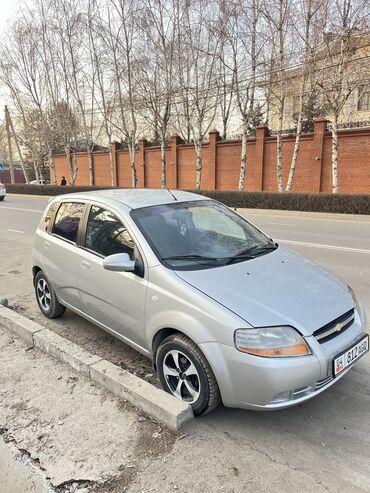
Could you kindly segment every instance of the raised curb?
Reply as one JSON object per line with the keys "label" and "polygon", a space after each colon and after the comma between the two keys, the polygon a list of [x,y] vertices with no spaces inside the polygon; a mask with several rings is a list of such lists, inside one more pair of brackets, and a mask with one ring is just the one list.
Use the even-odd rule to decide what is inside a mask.
{"label": "raised curb", "polygon": [[370,215],[351,214],[331,213],[318,212],[298,211],[268,209],[236,208],[232,208],[241,214],[270,215],[294,216],[310,218],[324,218],[328,219],[353,220],[359,221],[370,222]]}
{"label": "raised curb", "polygon": [[178,431],[181,425],[193,417],[192,407],[142,379],[91,353],[65,338],[47,329],[35,322],[0,304],[0,326],[13,332],[22,338],[31,346],[37,347],[47,354],[64,363],[114,394],[126,400],[146,414],[163,423],[172,430]]}
{"label": "raised curb", "polygon": [[90,353],[76,344],[47,329],[43,329],[33,334],[33,339],[34,345],[46,353],[62,362],[67,364],[77,371],[88,377],[90,376],[90,366],[102,360],[102,358]]}
{"label": "raised curb", "polygon": [[0,326],[1,326],[13,332],[26,341],[30,346],[34,346],[34,334],[35,334],[44,328],[38,324],[34,322],[6,307],[0,304]]}
{"label": "raised curb", "polygon": [[175,398],[169,394],[138,377],[105,360],[101,360],[90,367],[90,378],[94,381],[113,393],[133,403],[147,414],[154,416],[159,420],[165,423],[171,429],[178,430],[184,422],[191,418],[193,414],[190,406]]}

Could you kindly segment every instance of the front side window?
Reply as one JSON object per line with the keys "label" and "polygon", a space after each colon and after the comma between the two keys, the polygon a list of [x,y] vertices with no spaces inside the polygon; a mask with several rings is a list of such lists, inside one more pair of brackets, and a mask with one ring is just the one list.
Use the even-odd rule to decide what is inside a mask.
{"label": "front side window", "polygon": [[86,229],[85,246],[87,249],[105,257],[113,254],[122,253],[127,253],[132,261],[134,259],[134,252],[135,246],[133,241],[127,230],[123,225],[119,219],[110,212],[102,208],[93,205],[90,210],[89,216]]}
{"label": "front side window", "polygon": [[137,209],[131,212],[132,217],[161,261],[169,268],[183,270],[191,270],[221,266],[236,262],[248,260],[276,249],[277,247],[269,238],[252,225],[225,206],[210,200],[204,201],[180,202]]}
{"label": "front side window", "polygon": [[56,216],[53,228],[52,233],[58,236],[75,243],[77,240],[78,229],[85,205],[81,203],[69,202],[63,202],[60,206]]}

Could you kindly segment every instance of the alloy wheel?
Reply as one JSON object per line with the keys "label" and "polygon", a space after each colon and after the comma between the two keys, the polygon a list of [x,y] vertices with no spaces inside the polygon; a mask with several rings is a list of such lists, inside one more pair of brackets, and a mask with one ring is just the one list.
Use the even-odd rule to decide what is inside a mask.
{"label": "alloy wheel", "polygon": [[39,302],[41,306],[44,311],[49,311],[51,306],[51,295],[50,290],[48,284],[45,279],[42,278],[38,280],[37,285],[37,295]]}
{"label": "alloy wheel", "polygon": [[194,364],[187,355],[177,350],[169,350],[163,360],[163,373],[169,389],[174,396],[191,404],[195,403],[198,399],[200,394],[200,381],[198,372]]}

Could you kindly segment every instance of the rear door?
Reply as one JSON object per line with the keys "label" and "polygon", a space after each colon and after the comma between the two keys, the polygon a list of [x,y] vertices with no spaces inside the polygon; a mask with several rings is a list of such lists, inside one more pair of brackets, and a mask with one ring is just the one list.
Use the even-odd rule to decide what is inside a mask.
{"label": "rear door", "polygon": [[[78,285],[84,313],[101,324],[107,329],[133,345],[145,349],[144,326],[145,299],[147,284],[145,277],[143,258],[128,229],[113,211],[93,204],[87,214],[86,231],[80,246],[80,263],[78,267]],[[136,273],[126,272],[113,272],[103,269],[103,261],[105,257],[117,253],[128,253],[131,259],[137,261],[137,269]]]}
{"label": "rear door", "polygon": [[69,201],[67,202],[61,202],[56,213],[53,224],[45,224],[46,230],[49,234],[45,234],[39,246],[39,250],[41,254],[41,261],[44,271],[54,288],[61,303],[80,309],[80,299],[77,284],[77,278],[78,268],[80,264],[79,259],[79,249],[77,245],[78,238],[85,209],[85,203]]}

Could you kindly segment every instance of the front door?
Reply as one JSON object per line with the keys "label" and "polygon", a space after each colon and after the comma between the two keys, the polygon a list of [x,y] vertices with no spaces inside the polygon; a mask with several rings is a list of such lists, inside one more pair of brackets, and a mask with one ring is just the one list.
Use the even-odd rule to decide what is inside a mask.
{"label": "front door", "polygon": [[78,279],[82,310],[87,315],[104,326],[108,330],[120,336],[127,341],[146,349],[144,319],[145,299],[147,284],[142,268],[135,273],[127,272],[113,272],[103,269],[103,259],[110,255],[118,253],[128,253],[131,259],[143,267],[140,254],[125,226],[112,212],[97,206],[91,206],[86,226],[86,233],[80,253],[80,261]]}

